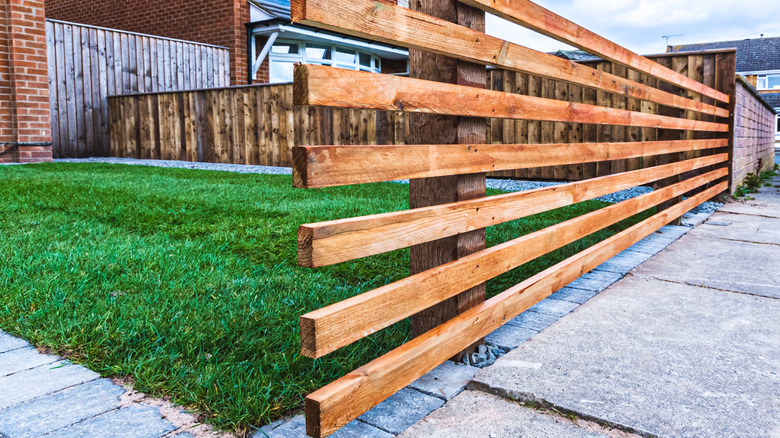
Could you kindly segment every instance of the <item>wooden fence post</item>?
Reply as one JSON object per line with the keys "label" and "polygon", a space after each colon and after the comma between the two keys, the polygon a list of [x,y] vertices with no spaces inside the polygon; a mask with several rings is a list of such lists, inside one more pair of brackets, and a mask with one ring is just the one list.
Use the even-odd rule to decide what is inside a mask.
{"label": "wooden fence post", "polygon": [[[484,144],[486,139],[486,119],[418,114],[410,114],[408,144]],[[417,208],[484,197],[486,193],[484,173],[478,174],[416,179],[410,181],[410,208]],[[483,88],[487,87],[485,66],[410,49],[410,77]],[[411,247],[410,264],[411,274],[418,273],[481,250],[485,248],[485,230],[481,229],[417,246]],[[416,315],[411,319],[412,337],[418,336],[485,300],[486,287],[484,283]],[[454,0],[422,0],[411,2],[412,9],[484,32],[485,13]]]}

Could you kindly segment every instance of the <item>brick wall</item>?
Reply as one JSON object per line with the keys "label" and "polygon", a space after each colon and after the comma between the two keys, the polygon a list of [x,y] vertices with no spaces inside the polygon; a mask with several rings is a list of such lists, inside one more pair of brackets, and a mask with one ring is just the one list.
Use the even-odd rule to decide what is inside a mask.
{"label": "brick wall", "polygon": [[173,38],[199,42],[227,47],[231,53],[231,82],[235,85],[247,84],[247,31],[245,25],[250,20],[249,3],[245,0],[116,0],[112,1],[102,0],[46,0],[46,16],[49,18]]}
{"label": "brick wall", "polygon": [[776,117],[770,106],[760,99],[758,94],[746,80],[740,77],[737,81],[735,108],[734,144],[732,184],[732,188],[741,185],[748,173],[758,174],[759,172],[772,169],[774,164],[775,129]]}
{"label": "brick wall", "polygon": [[0,5],[0,162],[29,162],[50,161],[52,156],[48,89],[48,75],[44,7],[44,0],[4,0]]}

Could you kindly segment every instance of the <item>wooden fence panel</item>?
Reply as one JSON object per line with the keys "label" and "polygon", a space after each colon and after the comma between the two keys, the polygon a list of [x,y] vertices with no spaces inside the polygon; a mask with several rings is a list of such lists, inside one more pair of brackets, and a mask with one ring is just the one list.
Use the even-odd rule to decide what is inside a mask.
{"label": "wooden fence panel", "polygon": [[[131,93],[147,93],[195,88],[207,83],[229,84],[229,49],[200,44],[47,19],[46,26],[49,69],[49,80],[53,152],[54,158],[72,158],[110,155],[111,151],[109,129],[108,96]],[[216,59],[211,70],[195,69],[194,60],[206,56],[204,52],[215,55]]]}
{"label": "wooden fence panel", "polygon": [[[109,97],[111,111],[120,111],[121,116],[110,118],[111,132],[121,134],[111,137],[111,142],[121,141],[123,146],[111,147],[110,156],[153,159],[166,159],[289,167],[293,164],[293,145],[350,145],[404,144],[406,116],[401,112],[388,112],[360,109],[339,109],[293,106],[293,85],[283,84],[186,91],[121,95]],[[137,108],[137,114],[129,114],[127,108]]]}

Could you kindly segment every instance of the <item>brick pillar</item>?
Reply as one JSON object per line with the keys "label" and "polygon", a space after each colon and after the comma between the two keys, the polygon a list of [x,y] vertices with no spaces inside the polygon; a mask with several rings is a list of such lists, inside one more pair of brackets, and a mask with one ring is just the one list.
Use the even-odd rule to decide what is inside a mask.
{"label": "brick pillar", "polygon": [[0,4],[0,162],[20,162],[24,163],[49,161],[52,157],[46,38],[44,4],[44,0],[3,0]]}

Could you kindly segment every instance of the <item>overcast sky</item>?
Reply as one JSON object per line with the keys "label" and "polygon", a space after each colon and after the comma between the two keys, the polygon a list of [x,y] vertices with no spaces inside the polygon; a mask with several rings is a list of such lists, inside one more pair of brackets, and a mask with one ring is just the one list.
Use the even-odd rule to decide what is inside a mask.
{"label": "overcast sky", "polygon": [[[684,34],[669,39],[670,45],[756,38],[763,34],[767,37],[780,36],[780,0],[535,0],[536,3],[640,54],[652,54],[666,52],[663,35]],[[487,33],[528,47],[547,52],[568,48],[563,44],[493,16],[487,16]]]}

